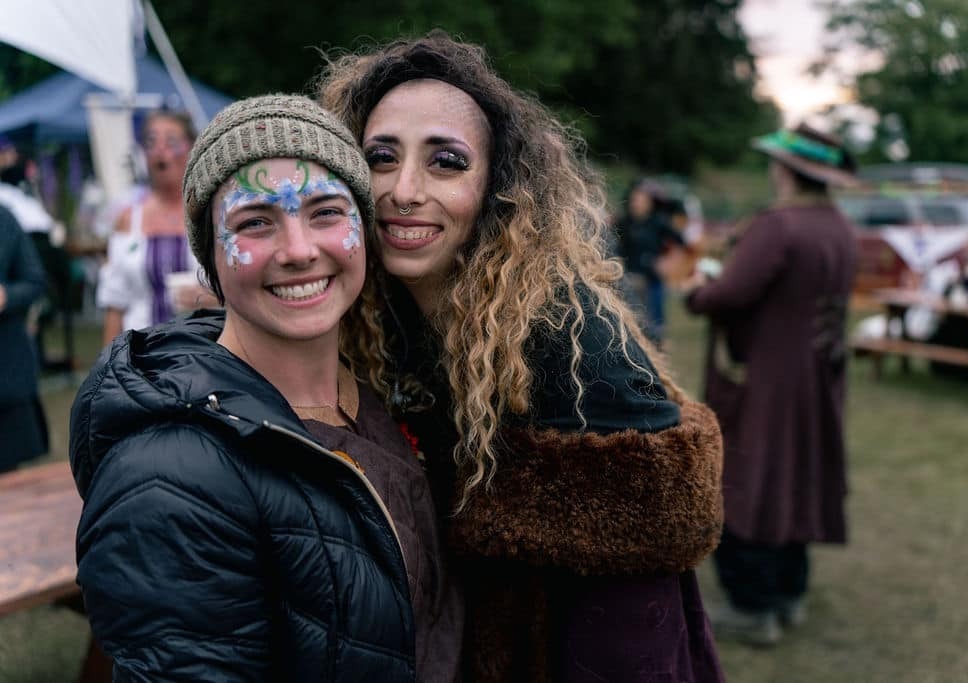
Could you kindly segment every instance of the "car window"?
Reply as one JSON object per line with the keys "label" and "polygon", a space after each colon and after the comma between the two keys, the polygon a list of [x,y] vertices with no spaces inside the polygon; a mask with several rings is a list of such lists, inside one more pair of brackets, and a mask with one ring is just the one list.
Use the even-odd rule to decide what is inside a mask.
{"label": "car window", "polygon": [[897,200],[879,200],[865,205],[863,212],[856,221],[861,224],[870,227],[889,225],[904,225],[912,222],[910,214],[904,202]]}
{"label": "car window", "polygon": [[965,223],[957,206],[951,204],[939,203],[927,203],[922,206],[922,210],[925,220],[932,225],[940,226],[957,225]]}
{"label": "car window", "polygon": [[876,196],[842,196],[837,199],[838,206],[852,222],[863,228],[873,228],[891,225],[904,225],[912,223],[912,217],[910,209],[903,200]]}

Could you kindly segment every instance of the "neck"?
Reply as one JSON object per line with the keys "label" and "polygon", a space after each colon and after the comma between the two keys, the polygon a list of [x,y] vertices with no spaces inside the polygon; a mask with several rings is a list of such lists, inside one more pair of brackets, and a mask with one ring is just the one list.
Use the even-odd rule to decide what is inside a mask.
{"label": "neck", "polygon": [[442,291],[441,283],[432,281],[427,278],[420,278],[422,279],[409,281],[404,279],[401,280],[410,293],[421,312],[426,317],[431,317],[439,305],[441,300],[440,296]]}
{"label": "neck", "polygon": [[180,184],[175,183],[173,184],[161,184],[153,186],[151,190],[163,205],[177,205],[180,209],[182,202],[182,189]]}
{"label": "neck", "polygon": [[338,402],[338,389],[337,380],[339,364],[338,341],[338,329],[321,337],[305,341],[288,339],[265,334],[253,333],[227,309],[225,326],[218,340],[220,344],[254,368],[282,394],[290,405],[307,406],[336,406]]}

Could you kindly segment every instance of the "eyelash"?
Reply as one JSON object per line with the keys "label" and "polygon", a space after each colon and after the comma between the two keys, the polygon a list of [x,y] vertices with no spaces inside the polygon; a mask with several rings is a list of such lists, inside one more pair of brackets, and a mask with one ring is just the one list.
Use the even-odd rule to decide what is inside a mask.
{"label": "eyelash", "polygon": [[[234,232],[240,232],[265,228],[270,225],[270,221],[264,218],[251,218],[245,220],[235,227]],[[343,210],[335,206],[325,206],[315,210],[312,214],[311,219],[327,219],[335,217],[341,217],[345,214]]]}
{"label": "eyelash", "polygon": [[268,222],[262,218],[252,218],[244,221],[235,228],[235,232],[241,232],[250,229],[259,229],[267,226]]}
{"label": "eyelash", "polygon": [[[465,171],[469,169],[470,165],[467,157],[462,154],[449,150],[441,150],[434,153],[431,160],[432,164],[436,165],[445,170],[452,170]],[[365,158],[368,165],[371,169],[380,164],[391,164],[397,161],[396,157],[392,151],[385,147],[375,147],[365,152]]]}
{"label": "eyelash", "polygon": [[344,215],[344,211],[338,207],[332,206],[323,206],[312,213],[312,218],[322,218],[339,217]]}
{"label": "eyelash", "polygon": [[434,154],[433,161],[439,164],[441,168],[465,171],[470,167],[467,159],[464,155],[448,150],[443,150]]}
{"label": "eyelash", "polygon": [[394,155],[388,148],[382,147],[377,147],[366,151],[365,156],[366,163],[372,168],[379,163],[392,163],[395,159]]}

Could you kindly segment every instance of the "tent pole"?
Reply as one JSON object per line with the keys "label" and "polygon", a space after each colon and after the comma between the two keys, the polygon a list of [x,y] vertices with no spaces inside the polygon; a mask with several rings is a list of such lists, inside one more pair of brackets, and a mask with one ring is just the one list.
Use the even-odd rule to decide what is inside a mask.
{"label": "tent pole", "polygon": [[178,92],[186,106],[197,131],[201,131],[208,124],[208,118],[190,81],[182,67],[175,51],[154,9],[150,0],[144,0],[145,23],[148,32]]}

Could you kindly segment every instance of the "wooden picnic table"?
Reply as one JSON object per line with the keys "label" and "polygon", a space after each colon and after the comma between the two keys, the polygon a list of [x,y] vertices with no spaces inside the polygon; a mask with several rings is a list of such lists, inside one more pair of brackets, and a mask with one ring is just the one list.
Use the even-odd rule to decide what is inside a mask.
{"label": "wooden picnic table", "polygon": [[80,594],[76,583],[75,534],[82,504],[67,461],[18,470],[0,475],[0,616]]}
{"label": "wooden picnic table", "polygon": [[888,314],[900,318],[903,326],[903,315],[908,309],[913,307],[926,308],[939,313],[950,315],[968,316],[968,306],[963,305],[959,306],[954,304],[940,295],[922,290],[906,288],[887,288],[875,290],[872,294],[873,298],[885,306],[888,310]]}
{"label": "wooden picnic table", "polygon": [[[82,611],[80,590],[76,582],[75,535],[82,505],[68,462],[64,461],[17,470],[0,475],[0,617],[41,605],[57,603]],[[78,679],[80,683],[105,683],[111,680],[111,663],[92,638]]]}
{"label": "wooden picnic table", "polygon": [[869,338],[856,338],[851,341],[851,347],[856,355],[868,356],[872,358],[875,378],[880,378],[883,358],[888,355],[894,355],[900,358],[902,370],[906,372],[910,369],[910,358],[921,358],[936,362],[968,367],[968,348],[935,344],[912,339],[908,333],[906,322],[906,312],[912,308],[923,308],[944,315],[968,316],[968,306],[956,305],[939,295],[916,289],[886,288],[872,291],[871,297],[884,307],[887,320],[886,330],[899,329],[901,334],[897,337]]}

